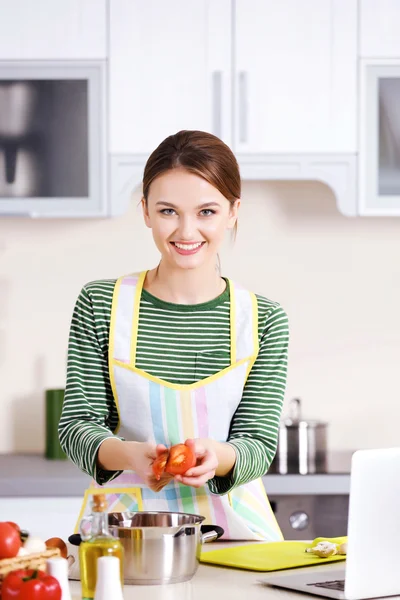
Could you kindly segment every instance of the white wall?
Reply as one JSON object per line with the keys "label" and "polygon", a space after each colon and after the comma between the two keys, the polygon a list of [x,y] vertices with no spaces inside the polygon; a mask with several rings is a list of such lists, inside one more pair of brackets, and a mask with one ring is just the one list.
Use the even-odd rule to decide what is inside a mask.
{"label": "white wall", "polygon": [[[289,314],[291,329],[290,357],[287,399],[298,395],[304,400],[306,416],[330,421],[329,446],[333,449],[395,445],[399,443],[400,395],[399,373],[400,350],[400,219],[348,219],[338,214],[333,196],[328,188],[318,183],[246,182],[244,186],[238,238],[234,247],[222,254],[223,273],[256,291],[281,302]],[[0,219],[0,452],[42,452],[44,448],[44,391],[47,387],[64,387],[67,338],[73,305],[82,284],[93,279],[110,277],[154,266],[157,260],[150,232],[144,225],[137,206],[139,195],[134,196],[130,212],[121,218],[110,220],[38,220]]]}

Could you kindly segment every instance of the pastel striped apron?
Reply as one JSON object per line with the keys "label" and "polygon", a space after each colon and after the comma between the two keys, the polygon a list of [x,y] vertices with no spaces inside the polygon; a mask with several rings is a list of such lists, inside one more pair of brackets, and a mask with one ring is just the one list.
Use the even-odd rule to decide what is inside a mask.
{"label": "pastel striped apron", "polygon": [[[146,272],[136,275],[124,276],[117,281],[113,297],[109,341],[109,370],[112,389],[119,415],[118,435],[129,441],[148,441],[169,446],[182,442],[188,438],[209,438],[223,442],[227,440],[233,416],[241,400],[246,380],[258,354],[258,311],[256,296],[230,281],[230,332],[231,355],[230,366],[215,374],[195,383],[178,385],[160,379],[136,367],[136,356],[140,299]],[[125,471],[102,487],[93,482],[85,494],[77,526],[83,516],[89,513],[90,495],[98,488],[108,496],[109,512],[140,511],[177,511],[203,515],[206,523],[220,525],[225,530],[224,539],[280,541],[283,537],[270,505],[261,478],[240,486],[222,496],[210,493],[207,485],[199,489],[183,485],[173,480],[159,492],[152,492],[135,472]]]}

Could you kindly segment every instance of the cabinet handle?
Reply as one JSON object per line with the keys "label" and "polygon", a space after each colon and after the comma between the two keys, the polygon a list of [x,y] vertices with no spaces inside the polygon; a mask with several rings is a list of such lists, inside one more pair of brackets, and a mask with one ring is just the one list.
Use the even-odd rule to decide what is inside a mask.
{"label": "cabinet handle", "polygon": [[222,137],[222,71],[214,71],[212,74],[212,130],[213,134],[220,138]]}
{"label": "cabinet handle", "polygon": [[241,71],[238,76],[238,86],[239,108],[239,143],[246,143],[247,141],[248,120],[247,97],[247,72]]}

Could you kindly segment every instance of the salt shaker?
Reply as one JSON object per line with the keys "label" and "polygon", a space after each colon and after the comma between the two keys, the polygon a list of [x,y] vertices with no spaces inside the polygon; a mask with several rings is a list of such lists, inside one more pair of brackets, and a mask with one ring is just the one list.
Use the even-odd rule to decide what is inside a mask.
{"label": "salt shaker", "polygon": [[47,573],[57,579],[60,585],[62,593],[61,598],[63,600],[71,600],[71,596],[68,579],[68,563],[66,559],[61,557],[47,559],[46,563],[46,567]]}
{"label": "salt shaker", "polygon": [[118,557],[112,556],[100,556],[97,561],[97,580],[94,600],[119,600],[123,600],[123,595],[120,576],[120,561]]}

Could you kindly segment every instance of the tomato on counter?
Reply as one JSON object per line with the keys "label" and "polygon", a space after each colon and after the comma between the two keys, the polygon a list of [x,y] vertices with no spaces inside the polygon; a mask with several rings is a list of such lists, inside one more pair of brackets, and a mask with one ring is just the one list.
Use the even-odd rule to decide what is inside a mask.
{"label": "tomato on counter", "polygon": [[57,579],[40,570],[28,569],[21,569],[12,572],[7,575],[3,581],[2,590],[2,600],[61,600],[62,594],[61,588]]}
{"label": "tomato on counter", "polygon": [[9,522],[0,522],[0,559],[9,558],[14,558],[17,554],[22,545],[19,528],[16,524]]}
{"label": "tomato on counter", "polygon": [[184,475],[188,470],[196,465],[196,458],[194,453],[191,448],[184,444],[176,444],[158,456],[153,463],[153,472],[157,480],[160,480],[161,476],[164,472],[174,475]]}

